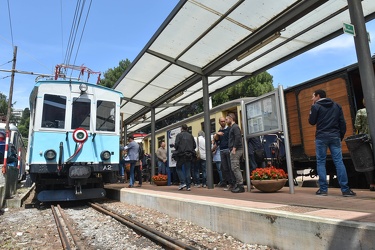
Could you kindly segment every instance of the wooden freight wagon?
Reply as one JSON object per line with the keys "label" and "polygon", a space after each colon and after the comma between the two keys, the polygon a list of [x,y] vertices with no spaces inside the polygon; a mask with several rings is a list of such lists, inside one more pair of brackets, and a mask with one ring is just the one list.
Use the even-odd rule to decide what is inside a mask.
{"label": "wooden freight wagon", "polygon": [[[316,157],[314,140],[316,127],[309,124],[308,119],[309,114],[312,103],[312,95],[316,89],[326,90],[327,96],[342,106],[347,127],[345,138],[355,133],[354,125],[355,117],[357,110],[363,108],[362,102],[363,98],[362,87],[359,74],[358,65],[356,64],[341,69],[295,86],[285,89],[285,98],[287,113],[293,168],[296,170],[312,168],[311,175],[316,174]],[[343,155],[349,178],[349,185],[352,187],[363,188],[367,187],[364,175],[355,171],[345,142],[343,140],[342,145]],[[327,165],[327,173],[332,178],[330,184],[334,183],[333,177],[335,174],[335,168],[328,150]]]}

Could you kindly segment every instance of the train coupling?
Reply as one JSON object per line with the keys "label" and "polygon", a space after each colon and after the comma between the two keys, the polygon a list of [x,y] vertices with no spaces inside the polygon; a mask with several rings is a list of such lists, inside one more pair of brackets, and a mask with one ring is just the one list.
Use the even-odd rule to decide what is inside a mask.
{"label": "train coupling", "polygon": [[81,195],[82,193],[82,188],[80,184],[76,185],[75,186],[75,195]]}

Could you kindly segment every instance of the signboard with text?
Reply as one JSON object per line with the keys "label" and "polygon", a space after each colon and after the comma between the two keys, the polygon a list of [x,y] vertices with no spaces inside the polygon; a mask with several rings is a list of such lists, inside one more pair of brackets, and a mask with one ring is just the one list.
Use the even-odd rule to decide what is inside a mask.
{"label": "signboard with text", "polygon": [[259,136],[272,133],[277,132],[282,130],[280,112],[279,104],[278,91],[275,91],[270,93],[263,95],[245,104],[246,113],[247,131],[247,137]]}

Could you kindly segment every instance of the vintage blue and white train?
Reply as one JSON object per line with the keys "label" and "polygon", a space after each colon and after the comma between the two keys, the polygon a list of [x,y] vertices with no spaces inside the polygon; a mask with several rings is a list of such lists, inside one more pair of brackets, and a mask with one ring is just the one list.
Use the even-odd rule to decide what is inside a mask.
{"label": "vintage blue and white train", "polygon": [[119,165],[120,129],[120,106],[123,95],[119,92],[102,86],[80,81],[54,80],[37,81],[31,93],[30,100],[30,121],[28,155],[27,160],[30,179],[36,184],[37,199],[42,202],[80,200],[100,198],[105,196],[104,183],[115,183]]}

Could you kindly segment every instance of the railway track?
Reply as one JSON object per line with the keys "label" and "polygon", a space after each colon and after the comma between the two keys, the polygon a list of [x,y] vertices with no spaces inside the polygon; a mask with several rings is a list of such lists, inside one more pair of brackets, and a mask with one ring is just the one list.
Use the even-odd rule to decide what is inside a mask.
{"label": "railway track", "polygon": [[132,219],[128,216],[125,216],[114,211],[104,206],[97,203],[93,203],[89,202],[88,204],[93,208],[100,212],[110,216],[130,228],[148,238],[157,244],[162,246],[166,249],[177,250],[187,249],[188,250],[197,250],[197,248],[193,247],[182,242],[177,239],[173,238],[137,221]]}
{"label": "railway track", "polygon": [[[104,205],[96,203],[88,202],[88,206],[103,214],[104,214],[113,218],[125,226],[132,229],[132,230],[154,242],[156,244],[164,248],[164,249],[177,250],[187,249],[188,250],[196,250],[196,248],[176,239],[158,231],[138,221],[132,219],[128,216],[125,216],[116,212],[109,208]],[[64,210],[58,205],[51,205],[52,214],[53,214],[63,249],[86,249],[85,244],[81,239],[78,232],[72,227],[74,221],[65,215]]]}
{"label": "railway track", "polygon": [[84,245],[83,243],[79,238],[76,232],[72,227],[72,223],[70,219],[66,216],[63,210],[64,209],[61,209],[60,205],[55,206],[51,204],[51,208],[57,227],[58,231],[61,241],[63,249],[69,250],[72,249],[80,249],[78,250],[84,249]]}

